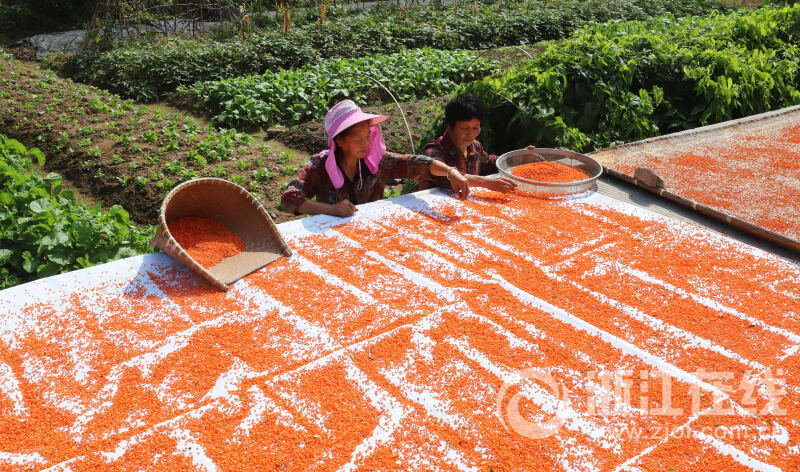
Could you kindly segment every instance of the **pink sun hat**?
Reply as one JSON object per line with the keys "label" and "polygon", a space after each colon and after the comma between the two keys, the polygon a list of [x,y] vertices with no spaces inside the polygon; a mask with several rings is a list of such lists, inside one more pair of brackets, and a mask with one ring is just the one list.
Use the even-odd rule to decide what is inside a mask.
{"label": "pink sun hat", "polygon": [[363,111],[350,99],[341,101],[335,105],[327,112],[324,122],[330,149],[322,153],[328,157],[325,167],[335,188],[341,188],[344,184],[344,178],[335,159],[335,145],[334,138],[345,129],[363,121],[369,121],[371,141],[364,159],[370,171],[375,174],[386,149],[379,125],[388,119],[389,116],[369,114]]}

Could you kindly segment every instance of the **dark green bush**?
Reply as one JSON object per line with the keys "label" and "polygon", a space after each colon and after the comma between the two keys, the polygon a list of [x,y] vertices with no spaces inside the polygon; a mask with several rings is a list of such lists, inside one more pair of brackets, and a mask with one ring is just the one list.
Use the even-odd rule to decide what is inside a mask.
{"label": "dark green bush", "polygon": [[403,49],[428,47],[440,49],[478,49],[508,45],[523,44],[565,37],[588,22],[612,19],[643,19],[666,11],[680,15],[726,9],[720,0],[621,0],[612,2],[593,0],[551,0],[547,2],[523,3],[508,2],[501,11],[494,5],[482,5],[474,15],[468,7],[463,5],[456,15],[451,8],[436,10],[429,7],[415,7],[402,16],[397,9],[380,9],[342,17],[320,26],[309,18],[298,24],[294,32],[284,38],[275,30],[256,33],[243,40],[232,40],[224,42],[177,40],[127,44],[117,49],[99,53],[91,52],[78,53],[63,67],[62,74],[81,82],[92,84],[138,100],[154,100],[173,91],[180,85],[189,85],[198,81],[215,80],[290,68],[332,57],[359,57],[364,55],[393,53]]}
{"label": "dark green bush", "polygon": [[143,253],[153,252],[148,243],[155,230],[151,227],[138,228],[130,222],[128,214],[122,207],[115,205],[108,212],[89,208],[75,200],[73,193],[62,188],[61,177],[54,173],[43,176],[33,169],[32,157],[43,163],[44,157],[38,149],[27,150],[23,145],[0,134],[0,289],[48,276]]}
{"label": "dark green bush", "polygon": [[404,101],[450,93],[461,83],[481,78],[496,70],[492,62],[466,51],[444,51],[429,49],[412,49],[388,55],[377,55],[354,59],[336,59],[295,69],[209,82],[201,82],[180,91],[192,100],[198,100],[213,118],[214,124],[225,127],[266,127],[274,123],[291,124],[320,118],[336,102],[346,98],[352,99],[361,105],[391,101],[391,97],[374,81],[377,80],[390,90],[397,100]]}
{"label": "dark green bush", "polygon": [[532,143],[542,146],[560,146],[585,151],[737,118],[800,103],[798,87],[798,66],[800,62],[800,5],[781,9],[767,8],[755,11],[682,18],[666,15],[646,21],[622,22],[588,26],[570,39],[550,47],[546,53],[519,67],[510,69],[501,75],[468,84],[464,89],[479,96],[489,110],[482,138],[491,150],[500,152]]}
{"label": "dark green bush", "polygon": [[139,42],[106,52],[88,51],[77,54],[66,61],[62,70],[63,74],[80,82],[97,85],[125,97],[141,101],[152,101],[175,90],[178,86],[199,81],[217,80],[284,68],[293,68],[317,60],[317,54],[308,46],[285,37],[279,35],[255,37],[249,42],[207,42],[183,39],[162,40],[157,42]]}

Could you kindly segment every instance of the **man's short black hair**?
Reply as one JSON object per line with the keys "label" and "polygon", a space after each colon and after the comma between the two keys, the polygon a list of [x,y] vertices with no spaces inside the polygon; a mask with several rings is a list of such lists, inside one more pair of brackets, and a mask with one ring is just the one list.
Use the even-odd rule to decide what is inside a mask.
{"label": "man's short black hair", "polygon": [[445,113],[445,120],[450,127],[453,127],[457,121],[468,121],[477,118],[483,122],[484,114],[483,107],[478,99],[473,94],[467,93],[463,93],[457,95],[448,102],[444,107]]}

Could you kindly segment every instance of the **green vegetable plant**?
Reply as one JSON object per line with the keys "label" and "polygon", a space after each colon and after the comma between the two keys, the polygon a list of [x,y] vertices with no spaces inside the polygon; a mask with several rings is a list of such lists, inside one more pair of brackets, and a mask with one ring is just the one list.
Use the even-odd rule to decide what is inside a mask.
{"label": "green vegetable plant", "polygon": [[0,134],[0,225],[3,229],[0,233],[0,288],[6,288],[35,279],[152,251],[147,242],[154,233],[154,227],[138,227],[132,224],[126,211],[116,204],[107,211],[89,208],[75,199],[73,192],[63,189],[61,177],[53,172],[43,176],[32,168],[34,159],[40,165],[44,165],[44,156],[37,148],[27,149],[17,141]]}
{"label": "green vegetable plant", "polygon": [[380,84],[389,89],[396,99],[403,101],[449,93],[455,90],[458,84],[480,78],[496,70],[492,61],[467,51],[444,51],[429,49],[414,49],[387,55],[377,55],[354,59],[335,59],[294,69],[218,81],[197,83],[190,87],[179,88],[179,92],[189,100],[197,100],[212,116],[212,120],[217,126],[232,127],[264,128],[276,123],[291,124],[321,118],[332,104],[349,97],[361,105],[393,101]]}
{"label": "green vegetable plant", "polygon": [[681,16],[729,9],[723,2],[716,0],[616,0],[612,1],[550,0],[539,2],[506,0],[501,7],[494,1],[478,2],[476,11],[469,13],[435,9],[429,6],[411,6],[383,7],[345,16],[319,25],[319,18],[306,18],[301,15],[294,31],[284,36],[276,26],[234,39],[216,40],[212,38],[178,38],[134,41],[106,51],[90,50],[46,63],[64,75],[85,83],[91,83],[137,101],[155,101],[181,87],[200,81],[213,81],[298,67],[335,58],[355,58],[378,54],[390,54],[402,50],[427,47],[442,49],[484,49],[507,45],[531,44],[546,40],[565,38],[587,23],[615,20],[641,20],[665,13]]}
{"label": "green vegetable plant", "polygon": [[[492,77],[466,85],[463,90],[476,94],[488,110],[481,138],[487,147],[499,152],[530,144],[586,151],[746,116],[800,103],[798,70],[800,65],[800,4],[780,8],[766,7],[750,12],[738,11],[723,15],[678,17],[666,15],[645,21],[617,22],[588,26],[529,62]],[[441,118],[427,137],[443,129]]]}

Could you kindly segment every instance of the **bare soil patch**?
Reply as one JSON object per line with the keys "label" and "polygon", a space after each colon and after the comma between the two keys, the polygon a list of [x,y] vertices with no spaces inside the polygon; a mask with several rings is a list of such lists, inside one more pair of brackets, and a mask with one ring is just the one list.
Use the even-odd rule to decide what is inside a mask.
{"label": "bare soil patch", "polygon": [[[131,105],[132,111],[112,116],[113,111],[97,111],[93,105],[112,103],[115,98],[98,90],[54,77],[39,69],[36,63],[0,60],[3,76],[13,78],[8,83],[0,85],[0,132],[20,141],[27,146],[40,148],[48,157],[43,170],[58,172],[84,194],[90,195],[105,208],[118,203],[127,210],[136,223],[155,224],[160,205],[167,192],[183,179],[174,169],[179,168],[196,171],[196,177],[240,178],[247,189],[257,195],[276,221],[280,222],[296,218],[279,209],[280,195],[285,185],[296,174],[296,170],[308,157],[307,153],[279,150],[281,144],[243,134],[237,135],[248,142],[233,140],[233,151],[231,157],[218,161],[208,160],[208,165],[199,166],[190,153],[204,137],[220,135],[216,131],[204,127],[193,118],[175,109]],[[176,142],[170,146],[159,133],[167,126],[176,126]],[[272,174],[268,180],[254,178],[253,171],[264,168]],[[119,142],[123,134],[134,140],[134,146],[125,146]],[[198,134],[191,139],[183,127],[198,127]],[[156,133],[157,139],[147,142],[142,138],[146,132]]]}
{"label": "bare soil patch", "polygon": [[5,51],[9,53],[16,59],[22,61],[36,61],[36,50],[33,45],[27,42],[22,43],[17,45],[4,47]]}

